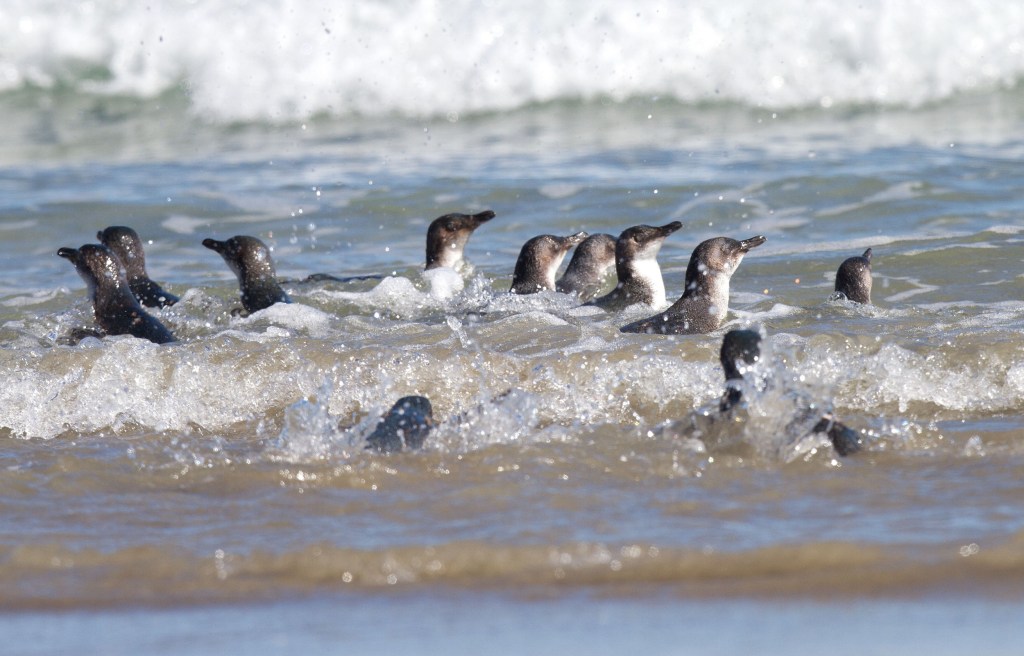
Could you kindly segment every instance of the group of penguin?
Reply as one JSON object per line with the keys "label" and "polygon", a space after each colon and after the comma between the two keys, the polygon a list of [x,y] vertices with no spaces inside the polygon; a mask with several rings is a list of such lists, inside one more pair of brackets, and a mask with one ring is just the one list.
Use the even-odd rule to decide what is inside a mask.
{"label": "group of penguin", "polygon": [[[524,243],[515,266],[510,292],[517,294],[556,291],[574,295],[586,304],[616,311],[637,303],[660,308],[667,300],[657,255],[665,239],[683,226],[677,221],[659,227],[644,225],[630,227],[618,235],[577,233],[569,236],[539,235]],[[148,277],[141,238],[132,227],[111,226],[96,234],[100,243],[59,249],[56,254],[71,261],[89,289],[98,330],[86,333],[96,336],[128,334],[160,344],[176,341],[171,331],[141,307],[168,307],[179,300]],[[657,334],[700,334],[715,331],[723,322],[728,310],[729,282],[746,253],[767,241],[763,235],[741,240],[721,236],[703,241],[693,250],[686,270],[684,292],[677,301],[661,313],[620,327],[621,332]],[[239,280],[242,308],[238,313],[251,314],[277,303],[292,302],[278,280],[268,247],[258,238],[241,235],[224,240],[204,239],[202,245],[220,254]],[[367,447],[384,453],[419,448],[435,424],[429,399],[420,395],[399,398],[367,439]],[[450,213],[433,220],[427,230],[425,270],[460,267],[466,242],[477,228],[496,216],[489,210],[474,214]],[[719,356],[728,384],[718,411],[725,417],[742,405],[743,370],[759,360],[761,334],[753,329],[731,330],[724,338]],[[872,251],[869,247],[861,256],[848,258],[838,268],[835,284],[836,296],[857,303],[870,304]],[[812,431],[826,434],[839,456],[860,450],[860,435],[824,413]],[[614,267],[618,282],[608,294],[599,295],[610,268]],[[575,247],[575,252],[561,279],[555,276],[567,253]],[[349,280],[317,273],[308,280]]]}

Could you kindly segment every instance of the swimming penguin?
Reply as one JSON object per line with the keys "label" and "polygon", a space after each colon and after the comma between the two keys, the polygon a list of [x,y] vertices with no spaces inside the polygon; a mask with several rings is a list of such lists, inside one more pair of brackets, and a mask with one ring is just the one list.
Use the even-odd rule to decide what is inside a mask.
{"label": "swimming penguin", "polygon": [[454,213],[444,215],[432,221],[428,228],[426,242],[426,261],[425,270],[441,267],[455,268],[463,259],[464,248],[470,237],[476,228],[495,217],[494,211],[487,210],[473,215]]}
{"label": "swimming penguin", "polygon": [[105,246],[98,244],[86,244],[78,249],[62,247],[56,253],[71,262],[87,286],[93,303],[95,320],[106,335],[117,335],[128,334],[160,344],[176,341],[174,336],[162,323],[146,312],[132,293],[121,261]]}
{"label": "swimming penguin", "polygon": [[516,263],[510,292],[522,295],[556,289],[555,275],[559,266],[570,249],[584,240],[588,236],[586,232],[581,232],[565,237],[549,235],[541,235],[528,240],[522,248]]}
{"label": "swimming penguin", "polygon": [[660,227],[641,225],[632,227],[622,232],[616,241],[615,252],[615,262],[618,281],[616,288],[606,295],[596,299],[590,303],[608,310],[618,310],[634,304],[641,303],[655,307],[663,307],[666,301],[664,284],[660,268],[656,258],[664,241],[668,236],[682,227],[681,223],[677,221]]}
{"label": "swimming penguin", "polygon": [[[755,329],[730,330],[723,339],[720,354],[720,361],[725,375],[727,388],[720,403],[720,412],[727,413],[739,405],[743,399],[742,385],[745,371],[759,360],[761,355],[760,345],[762,337]],[[861,450],[861,439],[857,432],[836,420],[831,412],[822,414],[810,432],[827,434],[836,452],[841,456],[846,456]]]}
{"label": "swimming penguin", "polygon": [[766,242],[765,236],[757,236],[740,241],[725,237],[718,237],[707,240],[698,245],[691,255],[685,277],[685,289],[682,297],[666,310],[657,315],[628,324],[620,328],[620,332],[671,334],[694,334],[711,332],[721,326],[728,311],[729,291],[729,281],[747,251]]}
{"label": "swimming penguin", "polygon": [[372,449],[384,453],[397,452],[406,449],[417,449],[421,447],[434,425],[431,402],[424,396],[407,396],[399,399],[378,424],[373,432],[367,439],[367,449]]}
{"label": "swimming penguin", "polygon": [[219,253],[238,278],[244,310],[248,314],[264,309],[276,303],[291,303],[290,299],[278,283],[273,262],[269,250],[261,240],[250,236],[235,236],[225,241],[220,241],[208,238],[203,240],[202,245]]}
{"label": "swimming penguin", "polygon": [[862,255],[848,258],[840,266],[837,272],[835,283],[835,290],[837,297],[840,293],[847,299],[856,303],[871,304],[870,296],[872,285],[871,263],[872,249],[868,248]]}
{"label": "swimming penguin", "polygon": [[742,391],[738,384],[744,380],[743,373],[748,367],[758,362],[761,354],[760,349],[761,336],[758,331],[749,329],[735,329],[728,332],[723,339],[720,351],[720,362],[726,379],[726,389],[719,406],[720,412],[727,412],[742,401]]}
{"label": "swimming penguin", "polygon": [[142,305],[149,307],[167,307],[173,305],[178,301],[178,297],[162,289],[160,285],[150,279],[145,267],[145,256],[141,240],[133,228],[122,226],[111,226],[97,232],[97,238],[120,259],[125,268],[129,285],[132,292]]}
{"label": "swimming penguin", "polygon": [[589,236],[575,248],[573,255],[563,275],[556,283],[557,291],[569,294],[575,294],[583,302],[589,301],[596,297],[603,286],[608,273],[615,264],[615,239],[611,234],[597,233]]}

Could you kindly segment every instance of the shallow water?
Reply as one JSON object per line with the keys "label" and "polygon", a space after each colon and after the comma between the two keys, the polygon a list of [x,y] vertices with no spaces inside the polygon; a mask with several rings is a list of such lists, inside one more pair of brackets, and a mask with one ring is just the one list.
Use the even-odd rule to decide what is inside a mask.
{"label": "shallow water", "polygon": [[774,602],[769,613],[762,602],[703,600],[683,603],[656,595],[635,598],[574,595],[517,599],[512,613],[507,598],[490,594],[416,595],[388,594],[377,597],[346,597],[323,600],[173,609],[155,611],[81,611],[0,616],[0,628],[15,646],[11,656],[93,653],[118,654],[217,654],[225,651],[335,653],[340,649],[388,654],[425,653],[481,654],[506,653],[561,654],[587,644],[590,654],[618,654],[642,644],[646,653],[671,654],[689,651],[712,654],[818,654],[824,650],[841,655],[872,652],[950,654],[979,651],[995,655],[1019,653],[1024,640],[1018,627],[1019,607],[1010,603],[972,600],[955,604],[893,600],[840,602],[800,601]]}
{"label": "shallow water", "polygon": [[[422,91],[420,113],[396,100],[378,115],[315,107],[296,117],[234,115],[209,92],[208,70],[188,72],[205,91],[188,95],[170,83],[150,94],[102,48],[95,62],[130,91],[95,90],[76,78],[3,87],[0,103],[12,129],[0,144],[0,505],[0,608],[33,612],[2,619],[17,636],[55,617],[69,629],[91,608],[114,627],[180,622],[191,631],[209,603],[241,632],[246,615],[321,615],[361,607],[414,609],[442,598],[449,612],[481,604],[510,619],[496,629],[509,636],[553,607],[614,616],[635,627],[648,604],[691,612],[707,603],[743,623],[785,601],[785,631],[802,631],[822,618],[813,599],[865,629],[911,614],[926,633],[972,603],[985,609],[971,636],[989,639],[1019,602],[1024,572],[1024,414],[1024,224],[1020,217],[1022,95],[1015,82],[945,93],[911,79],[904,105],[833,94],[829,104],[796,99],[754,102],[758,87],[737,85],[726,99],[648,93],[643,84],[612,102],[594,77],[589,93],[576,94],[567,77],[553,100],[524,92],[512,106],[458,106],[454,114]],[[733,276],[728,323],[711,335],[679,337],[621,334],[618,327],[651,311],[637,308],[610,315],[553,292],[516,298],[506,295],[519,246],[538,233],[609,232],[676,220],[685,226],[666,240],[659,257],[670,301],[679,296],[690,251],[705,238],[768,236]],[[122,336],[67,344],[72,329],[93,324],[84,284],[55,250],[92,242],[98,229],[131,224],[146,241],[149,273],[183,301],[156,314],[181,340],[165,347]],[[765,330],[767,390],[752,393],[747,423],[728,429],[733,448],[719,449],[702,422],[723,391],[717,351],[726,330],[747,325]],[[201,239],[255,234],[270,247],[293,302],[240,319],[235,277]],[[380,456],[362,448],[382,412],[406,393],[429,396],[439,423],[423,452]],[[498,214],[469,240],[463,274],[422,274],[425,227],[438,214],[486,209]],[[826,442],[793,430],[794,417],[811,406],[833,412],[863,434],[864,452],[841,459]],[[837,266],[870,246],[874,254],[873,306],[828,300]],[[312,272],[383,277],[346,283],[296,283]],[[22,41],[14,71],[51,66]],[[650,648],[666,650],[668,616],[655,614]],[[828,24],[831,10],[816,6],[809,20]],[[600,644],[599,634],[580,633],[575,646]],[[70,649],[55,639],[33,654]],[[730,71],[724,58],[707,75]],[[538,641],[559,632],[545,623]]]}

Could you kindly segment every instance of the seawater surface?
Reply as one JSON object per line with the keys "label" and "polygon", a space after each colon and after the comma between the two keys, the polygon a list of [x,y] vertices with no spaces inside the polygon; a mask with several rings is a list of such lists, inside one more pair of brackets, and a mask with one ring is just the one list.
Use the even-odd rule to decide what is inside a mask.
{"label": "seawater surface", "polygon": [[[438,46],[439,97],[383,74],[374,85],[326,67],[289,94],[281,85],[305,64],[326,66],[322,46],[281,41],[276,55],[234,48],[236,32],[221,32],[224,61],[249,72],[235,88],[171,13],[157,24],[167,50],[136,48],[149,14],[118,3],[93,3],[75,52],[63,39],[67,19],[44,17],[49,3],[21,2],[0,14],[19,34],[0,61],[0,99],[9,127],[0,143],[0,559],[0,626],[26,654],[109,648],[108,634],[152,653],[208,653],[216,639],[190,648],[164,635],[199,632],[326,650],[332,640],[399,651],[440,644],[436,627],[451,627],[453,652],[591,648],[602,654],[630,649],[615,627],[648,628],[648,650],[667,653],[685,636],[736,654],[765,644],[722,637],[743,623],[790,653],[827,643],[819,624],[843,616],[854,648],[889,642],[949,654],[959,643],[942,640],[958,618],[974,644],[1018,652],[1024,638],[1014,622],[1024,581],[1024,232],[1019,189],[1023,173],[1021,15],[980,3],[963,29],[1002,26],[959,50],[994,63],[969,77],[956,60],[918,57],[961,42],[954,16],[889,54],[894,70],[869,57],[870,45],[913,18],[881,2],[848,17],[843,47],[825,51],[799,21],[705,7],[683,15],[711,55],[683,60],[711,86],[685,92],[657,52],[621,58],[639,72],[607,89],[603,65],[566,34],[577,23],[625,53],[635,41],[631,16],[600,6],[592,22],[551,9],[513,44],[539,54],[544,36],[564,44],[565,68],[538,56],[528,64],[472,72],[454,43]],[[670,301],[680,296],[689,253],[705,238],[767,236],[733,276],[728,323],[711,335],[676,337],[623,334],[617,328],[650,312],[639,307],[609,314],[556,293],[507,295],[518,248],[533,235],[608,232],[677,220],[685,227],[667,239],[659,256]],[[181,340],[162,347],[128,337],[68,339],[93,319],[84,284],[56,249],[90,243],[108,225],[132,225],[146,242],[150,275],[183,299],[157,315]],[[729,449],[704,429],[724,387],[717,352],[728,328],[764,330],[766,390],[751,393],[747,422],[729,428]],[[234,275],[201,240],[256,235],[268,244],[293,302],[241,318]],[[276,17],[283,32],[394,37],[397,3],[346,19],[324,13],[311,29],[282,3],[265,1],[255,15],[226,2],[190,5],[192,19],[234,18],[251,37]],[[439,423],[423,451],[383,456],[365,451],[364,440],[394,400],[409,393],[429,396]],[[472,236],[463,272],[422,273],[426,226],[441,213],[487,209],[498,215]],[[760,33],[765,20],[799,62],[762,77],[729,77],[733,60],[712,46]],[[864,452],[844,459],[793,421],[810,407],[829,410],[863,434]],[[874,254],[873,306],[829,300],[838,263],[871,247]],[[351,56],[364,70],[407,71],[414,49]],[[513,27],[516,17],[491,4],[458,7],[468,24]],[[833,10],[813,3],[805,23],[832,26]],[[372,278],[347,282],[300,282],[315,272]],[[52,626],[84,634],[83,643],[41,637]],[[396,626],[395,636],[347,628],[375,621]],[[834,62],[844,53],[860,63],[839,76]],[[413,2],[409,16],[432,17],[443,27],[426,3]],[[42,55],[40,33],[59,45],[57,57]],[[351,104],[336,105],[332,85],[350,91]],[[656,19],[641,26],[648,37],[669,29]],[[492,42],[470,30],[482,53]],[[322,625],[334,613],[353,624]]]}

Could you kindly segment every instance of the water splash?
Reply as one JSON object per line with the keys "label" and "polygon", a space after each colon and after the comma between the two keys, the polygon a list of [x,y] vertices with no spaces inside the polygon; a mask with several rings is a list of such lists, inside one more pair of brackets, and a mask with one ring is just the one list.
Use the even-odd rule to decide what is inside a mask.
{"label": "water splash", "polygon": [[828,3],[781,0],[769,6],[754,0],[709,5],[658,3],[624,6],[614,1],[516,4],[452,1],[442,11],[430,0],[297,7],[292,0],[145,6],[106,0],[67,6],[53,1],[9,0],[0,12],[0,26],[8,37],[0,70],[0,90],[69,88],[94,94],[154,97],[183,87],[195,113],[215,121],[299,120],[322,114],[399,114],[446,116],[455,123],[464,115],[562,99],[669,97],[688,103],[734,101],[758,107],[832,107],[844,104],[922,105],[959,93],[1017,85],[1024,71],[1024,16],[1010,4],[979,0],[919,4],[869,0],[851,9]]}

